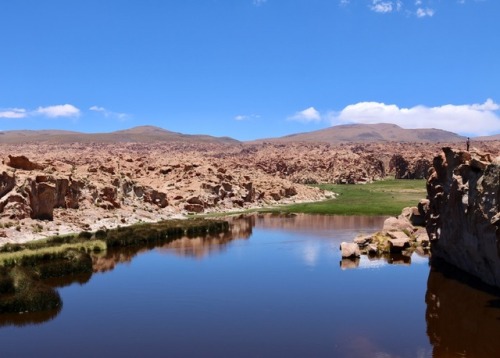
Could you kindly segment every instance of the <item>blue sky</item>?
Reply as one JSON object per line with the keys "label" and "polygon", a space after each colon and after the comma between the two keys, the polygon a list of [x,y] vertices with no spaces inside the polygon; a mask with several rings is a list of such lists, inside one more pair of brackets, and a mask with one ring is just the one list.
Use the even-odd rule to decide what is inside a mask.
{"label": "blue sky", "polygon": [[184,133],[229,136],[242,140],[279,136],[319,129],[338,124],[392,122],[407,128],[434,127],[474,136],[500,133],[500,20],[500,0],[134,0],[0,0],[0,130],[27,129],[62,129],[89,132],[106,132],[146,124]]}

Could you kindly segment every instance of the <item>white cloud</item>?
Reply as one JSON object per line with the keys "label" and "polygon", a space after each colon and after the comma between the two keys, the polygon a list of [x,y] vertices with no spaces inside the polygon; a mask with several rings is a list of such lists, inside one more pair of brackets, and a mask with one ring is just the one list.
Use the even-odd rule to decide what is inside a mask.
{"label": "white cloud", "polygon": [[350,4],[350,0],[340,0],[339,2],[340,6],[346,6]]}
{"label": "white cloud", "polygon": [[12,108],[8,109],[0,110],[0,118],[9,118],[13,119],[18,118],[25,118],[28,114],[26,110],[25,109],[17,108]]}
{"label": "white cloud", "polygon": [[129,117],[126,113],[121,113],[110,111],[103,107],[97,106],[93,106],[88,109],[91,111],[102,113],[105,117],[110,118],[116,118],[121,120],[125,120],[128,116]]}
{"label": "white cloud", "polygon": [[97,106],[93,106],[89,108],[89,110],[99,112],[106,112],[106,109],[102,107]]}
{"label": "white cloud", "polygon": [[391,1],[376,0],[372,0],[372,5],[370,6],[371,10],[372,10],[378,13],[389,13],[393,11],[393,2]]}
{"label": "white cloud", "polygon": [[32,113],[45,116],[50,118],[65,117],[78,117],[80,114],[80,110],[76,107],[70,104],[66,104],[62,105],[58,105],[45,107],[40,107]]}
{"label": "white cloud", "polygon": [[496,103],[490,98],[483,103],[479,104],[453,105],[451,104],[435,107],[417,106],[409,108],[401,108],[393,104],[388,105],[383,103],[375,102],[362,102],[355,104],[346,106],[342,111],[335,113],[329,113],[327,117],[333,125],[339,124],[356,123],[372,124],[379,123],[392,123],[400,126],[404,128],[436,128],[464,134],[483,135],[496,134],[500,132],[500,113],[496,113],[500,110],[500,105]]}
{"label": "white cloud", "polygon": [[256,6],[258,6],[262,5],[268,1],[266,0],[253,0],[253,4]]}
{"label": "white cloud", "polygon": [[257,119],[261,117],[261,116],[257,114],[245,115],[239,114],[241,115],[236,115],[234,118],[234,120],[239,121],[241,121],[253,119]]}
{"label": "white cloud", "polygon": [[433,16],[435,12],[433,9],[429,8],[418,8],[416,12],[416,16],[420,18],[427,17],[431,17]]}
{"label": "white cloud", "polygon": [[318,122],[322,120],[321,114],[314,107],[310,107],[302,111],[296,113],[292,116],[288,117],[288,120],[292,120],[306,123],[313,122]]}

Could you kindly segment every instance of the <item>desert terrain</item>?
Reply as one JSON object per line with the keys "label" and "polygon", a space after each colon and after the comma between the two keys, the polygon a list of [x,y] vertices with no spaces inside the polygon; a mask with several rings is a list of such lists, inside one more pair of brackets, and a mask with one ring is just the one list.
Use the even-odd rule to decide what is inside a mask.
{"label": "desert terrain", "polygon": [[[388,176],[409,179],[426,177],[435,155],[445,146],[465,148],[465,138],[442,131],[430,130],[413,132],[389,125],[373,125],[339,129],[336,133],[331,129],[288,137],[243,143],[232,139],[178,134],[154,127],[140,127],[129,130],[104,134],[89,134],[55,131],[26,131],[4,132],[0,135],[1,160],[0,169],[0,243],[23,242],[52,235],[112,228],[143,222],[152,222],[191,214],[231,212],[290,203],[321,200],[332,197],[333,193],[322,191],[307,184],[329,183],[360,184],[382,179]],[[490,153],[493,157],[500,155],[500,142],[495,140],[483,141],[473,139],[471,150]]]}

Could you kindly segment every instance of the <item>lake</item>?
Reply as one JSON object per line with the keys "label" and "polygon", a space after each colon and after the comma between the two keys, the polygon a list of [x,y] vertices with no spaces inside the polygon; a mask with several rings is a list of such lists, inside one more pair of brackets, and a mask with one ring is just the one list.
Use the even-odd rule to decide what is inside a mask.
{"label": "lake", "polygon": [[430,268],[427,257],[414,254],[409,260],[400,257],[373,260],[363,257],[357,262],[341,260],[339,246],[341,241],[351,241],[358,233],[371,233],[381,229],[384,218],[299,215],[256,215],[232,219],[232,232],[211,237],[177,240],[156,248],[132,248],[116,251],[111,250],[94,258],[94,274],[49,282],[58,288],[64,305],[61,310],[41,314],[0,316],[0,357],[139,357],[150,356],[173,357],[500,357],[500,295],[484,287],[472,284],[464,277],[446,268]]}

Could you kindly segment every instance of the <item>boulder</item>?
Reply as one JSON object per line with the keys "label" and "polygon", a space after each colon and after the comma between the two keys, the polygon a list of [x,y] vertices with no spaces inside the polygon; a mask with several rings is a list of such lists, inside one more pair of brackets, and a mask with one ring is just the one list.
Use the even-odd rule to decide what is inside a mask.
{"label": "boulder", "polygon": [[363,248],[367,246],[371,243],[373,239],[372,235],[359,235],[354,239],[354,243],[355,243],[361,248]]}
{"label": "boulder", "polygon": [[340,246],[340,250],[341,252],[342,258],[347,258],[360,257],[361,253],[359,247],[356,243],[352,243],[342,242]]}
{"label": "boulder", "polygon": [[167,195],[166,193],[160,192],[154,189],[150,188],[149,188],[145,190],[144,195],[144,201],[156,205],[161,208],[168,206]]}
{"label": "boulder", "polygon": [[390,237],[388,240],[390,247],[390,252],[393,253],[399,253],[410,246],[410,239],[404,232],[400,232],[396,231],[394,232],[388,232],[388,236]]}
{"label": "boulder", "polygon": [[25,156],[14,156],[8,155],[9,159],[6,164],[11,167],[17,169],[30,171],[35,170],[43,170],[45,167],[42,165],[32,162]]}
{"label": "boulder", "polygon": [[401,231],[405,230],[410,232],[414,232],[414,228],[409,219],[405,217],[402,215],[398,216],[400,217],[391,217],[387,219],[384,221],[383,230],[384,232],[397,231]]}
{"label": "boulder", "polygon": [[204,211],[204,209],[203,205],[195,204],[189,204],[189,203],[184,205],[184,209],[189,212],[200,213]]}
{"label": "boulder", "polygon": [[11,191],[15,186],[16,181],[14,175],[10,175],[6,172],[4,170],[0,176],[0,198],[1,198]]}

